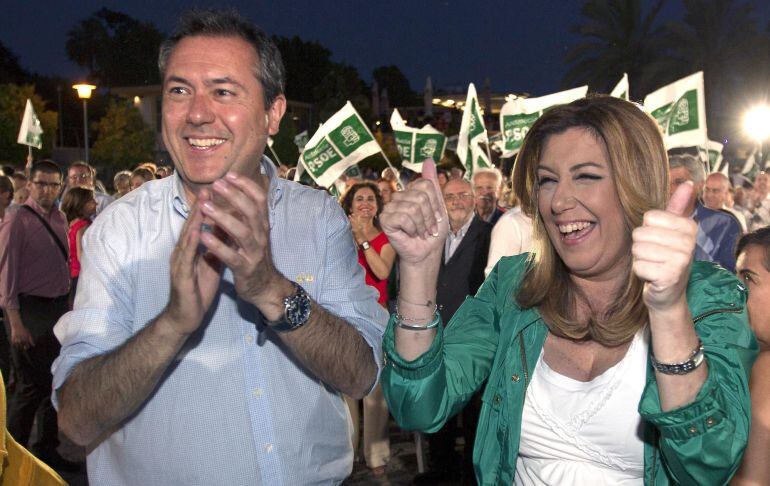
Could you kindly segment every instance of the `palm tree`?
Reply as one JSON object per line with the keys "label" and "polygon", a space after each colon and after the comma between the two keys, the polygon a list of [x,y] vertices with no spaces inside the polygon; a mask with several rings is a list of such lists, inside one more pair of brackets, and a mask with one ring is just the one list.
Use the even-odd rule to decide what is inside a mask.
{"label": "palm tree", "polygon": [[704,70],[707,117],[707,124],[714,140],[734,130],[733,123],[745,108],[738,108],[747,97],[747,85],[755,72],[762,71],[766,74],[768,69],[767,46],[767,36],[759,33],[752,4],[733,0],[684,0],[685,14],[682,22],[672,22],[666,25],[668,42],[672,47],[673,55],[684,74]]}
{"label": "palm tree", "polygon": [[647,13],[642,12],[641,0],[587,0],[580,11],[585,22],[571,28],[572,32],[586,38],[583,42],[571,48],[566,54],[565,61],[572,66],[563,78],[563,84],[568,87],[587,83],[592,91],[609,92],[625,71],[629,76],[632,99],[639,99],[650,91],[652,86],[657,83],[661,75],[670,70],[671,64],[665,53],[664,30],[654,22],[666,0],[656,0]]}

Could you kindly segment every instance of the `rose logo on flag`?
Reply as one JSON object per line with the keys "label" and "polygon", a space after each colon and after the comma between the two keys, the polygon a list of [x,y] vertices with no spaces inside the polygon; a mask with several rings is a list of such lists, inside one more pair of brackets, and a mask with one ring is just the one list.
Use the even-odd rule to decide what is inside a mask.
{"label": "rose logo on flag", "polygon": [[420,151],[420,155],[425,158],[432,158],[437,148],[437,141],[434,139],[430,139],[425,142],[425,144]]}
{"label": "rose logo on flag", "polygon": [[346,126],[341,129],[340,133],[344,138],[343,143],[348,147],[352,146],[356,144],[360,141],[360,137],[354,128],[350,126]]}

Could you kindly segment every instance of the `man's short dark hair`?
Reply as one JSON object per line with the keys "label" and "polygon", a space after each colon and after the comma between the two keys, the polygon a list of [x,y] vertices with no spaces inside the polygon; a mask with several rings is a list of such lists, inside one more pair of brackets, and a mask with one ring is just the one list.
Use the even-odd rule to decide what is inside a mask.
{"label": "man's short dark hair", "polygon": [[33,164],[30,171],[30,180],[34,180],[35,176],[38,172],[52,174],[58,174],[62,180],[63,178],[63,174],[61,169],[58,164],[51,160],[47,159],[43,159]]}
{"label": "man's short dark hair", "polygon": [[14,192],[14,187],[10,177],[3,175],[1,176],[0,177],[0,192],[7,192],[11,193],[12,196]]}
{"label": "man's short dark hair", "polygon": [[764,254],[763,264],[766,270],[770,272],[770,227],[764,227],[744,235],[739,239],[736,248],[736,258],[750,246],[755,246],[761,249]]}
{"label": "man's short dark hair", "polygon": [[263,87],[263,96],[266,109],[270,107],[278,96],[284,93],[285,77],[285,71],[280,52],[271,39],[262,31],[234,10],[226,10],[222,11],[210,9],[194,9],[184,13],[171,36],[161,44],[158,62],[161,78],[165,78],[165,71],[167,63],[172,51],[183,38],[197,36],[228,37],[241,38],[254,48],[258,61],[254,68],[254,74]]}

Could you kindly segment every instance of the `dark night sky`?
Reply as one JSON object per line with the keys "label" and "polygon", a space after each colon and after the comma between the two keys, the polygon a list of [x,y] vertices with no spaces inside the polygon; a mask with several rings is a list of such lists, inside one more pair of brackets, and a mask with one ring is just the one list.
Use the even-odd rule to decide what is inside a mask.
{"label": "dark night sky", "polygon": [[[23,67],[36,72],[76,77],[85,73],[82,69],[67,60],[64,47],[67,31],[79,21],[103,7],[124,12],[138,19],[151,22],[164,32],[170,31],[179,13],[190,6],[232,5],[269,33],[317,41],[332,51],[333,59],[353,65],[365,80],[370,81],[372,70],[378,66],[395,64],[403,71],[416,91],[422,91],[426,76],[432,76],[434,87],[462,86],[471,81],[481,85],[485,77],[490,78],[493,91],[524,91],[540,95],[559,90],[566,67],[563,62],[564,51],[577,40],[569,31],[569,27],[580,21],[579,9],[583,2],[576,0],[486,0],[468,1],[446,0],[403,0],[372,2],[350,0],[334,1],[307,0],[264,1],[260,0],[223,2],[155,1],[26,0],[13,2],[12,8],[3,8],[0,17],[0,40],[18,56]],[[760,27],[764,30],[770,19],[770,0],[754,1]],[[662,20],[681,18],[683,8],[680,0],[669,0],[661,16]]]}

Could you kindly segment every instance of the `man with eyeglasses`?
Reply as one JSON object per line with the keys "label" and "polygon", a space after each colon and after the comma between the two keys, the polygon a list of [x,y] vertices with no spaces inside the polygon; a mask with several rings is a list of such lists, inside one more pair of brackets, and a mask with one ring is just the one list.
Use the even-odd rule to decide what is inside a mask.
{"label": "man with eyeglasses", "polygon": [[11,352],[16,381],[15,388],[8,405],[8,430],[21,445],[26,448],[37,409],[42,406],[37,443],[30,449],[42,460],[56,467],[69,469],[72,465],[63,461],[56,451],[59,442],[56,412],[52,408],[50,398],[52,383],[51,366],[61,347],[53,333],[53,326],[67,310],[70,282],[68,264],[67,222],[65,216],[55,204],[62,188],[62,170],[52,161],[44,160],[32,165],[28,186],[30,194],[24,203],[9,210],[0,225],[0,304],[10,325],[12,347]]}
{"label": "man with eyeglasses", "polygon": [[96,216],[108,205],[115,200],[113,197],[98,190],[95,186],[95,169],[87,163],[82,161],[77,161],[70,165],[67,174],[67,187],[82,187],[88,189],[93,190],[97,203]]}
{"label": "man with eyeglasses", "polygon": [[[472,185],[462,178],[452,178],[444,185],[442,192],[447,211],[450,228],[445,245],[442,263],[439,270],[436,300],[443,323],[448,323],[467,296],[475,294],[483,281],[489,250],[492,226],[474,213],[475,203]],[[441,430],[427,436],[429,444],[429,471],[416,476],[414,484],[439,484],[456,480],[459,474],[469,479],[474,477],[471,456],[479,410],[478,400],[473,398],[463,411],[463,434],[466,446],[464,457],[460,461],[454,449],[457,432],[456,421],[450,420]]]}

